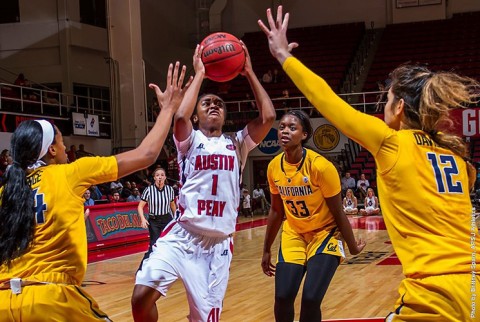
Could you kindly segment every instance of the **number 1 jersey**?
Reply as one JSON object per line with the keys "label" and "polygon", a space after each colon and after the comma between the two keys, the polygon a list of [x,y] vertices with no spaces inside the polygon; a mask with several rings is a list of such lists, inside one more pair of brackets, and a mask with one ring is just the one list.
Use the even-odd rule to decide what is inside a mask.
{"label": "number 1 jersey", "polygon": [[240,191],[241,173],[247,158],[248,152],[254,148],[256,144],[252,141],[246,128],[231,135],[223,134],[219,137],[206,137],[200,130],[193,130],[189,138],[182,142],[175,141],[178,152],[181,186],[179,195],[178,208],[180,215],[179,222],[189,230],[195,233],[211,237],[225,237],[234,232],[240,199]]}

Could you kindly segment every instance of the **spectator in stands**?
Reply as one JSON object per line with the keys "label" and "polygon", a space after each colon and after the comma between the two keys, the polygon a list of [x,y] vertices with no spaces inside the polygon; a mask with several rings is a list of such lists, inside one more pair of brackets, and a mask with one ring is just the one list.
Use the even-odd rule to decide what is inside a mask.
{"label": "spectator in stands", "polygon": [[242,207],[242,212],[245,218],[246,217],[253,217],[253,215],[251,207],[251,197],[250,197],[248,189],[243,189],[242,194],[243,194]]}
{"label": "spectator in stands", "polygon": [[478,101],[479,81],[450,72],[432,72],[428,68],[417,65],[401,65],[392,71],[384,120],[358,111],[340,98],[324,80],[309,69],[289,52],[299,44],[288,42],[287,37],[289,14],[283,15],[280,5],[275,20],[269,8],[267,12],[269,28],[259,20],[260,26],[268,38],[270,51],[300,90],[332,125],[351,139],[366,148],[375,159],[379,193],[382,199],[382,212],[391,241],[405,275],[399,286],[399,296],[392,313],[384,320],[391,321],[470,321],[475,313],[475,292],[471,286],[480,285],[480,265],[475,265],[474,254],[480,247],[480,238],[470,238],[478,235],[478,229],[473,222],[470,192],[475,182],[475,169],[468,160],[469,152],[461,137],[450,130],[453,121],[451,112]]}
{"label": "spectator in stands", "polygon": [[5,171],[6,173],[13,164],[13,160],[12,156],[9,155],[7,158],[7,166]]}
{"label": "spectator in stands", "polygon": [[93,199],[91,197],[91,192],[88,188],[83,195],[85,200],[84,202],[84,206],[93,206],[95,203]]}
{"label": "spectator in stands", "polygon": [[346,195],[343,200],[343,206],[344,210],[347,215],[354,215],[358,214],[358,208],[357,199],[353,193],[353,190],[349,188],[349,189],[346,190]]}
{"label": "spectator in stands", "polygon": [[[30,81],[26,78],[25,77],[23,73],[21,73],[16,77],[18,78],[14,81],[14,85],[20,86],[23,87],[31,87],[32,85],[31,81]],[[21,90],[20,88],[17,88],[19,98],[20,96],[20,92],[24,93],[23,94],[23,98],[26,99],[35,100],[38,98],[36,94],[30,89],[25,89]]]}
{"label": "spectator in stands", "polygon": [[79,144],[79,148],[76,152],[76,158],[78,159],[82,157],[89,156],[94,156],[94,154],[86,151],[85,150],[84,144]]}
{"label": "spectator in stands", "polygon": [[77,159],[76,154],[76,147],[75,145],[71,145],[70,148],[71,149],[67,151],[67,155],[68,159],[69,162],[73,162]]}
{"label": "spectator in stands", "polygon": [[267,200],[266,199],[264,191],[261,187],[259,183],[257,183],[256,187],[253,191],[252,196],[255,203],[255,207],[260,206],[262,213],[263,214],[267,213],[270,206]]}
{"label": "spectator in stands", "polygon": [[10,153],[8,149],[3,149],[0,155],[0,173],[6,172],[5,171],[8,165],[8,158],[10,155]]}
{"label": "spectator in stands", "polygon": [[114,192],[112,195],[112,197],[111,202],[114,203],[121,202],[124,200],[121,200],[120,195],[120,193],[118,192]]}
{"label": "spectator in stands", "polygon": [[366,179],[365,174],[361,173],[360,178],[357,182],[357,192],[359,195],[360,199],[362,199],[362,200],[366,197],[367,193],[367,189],[368,189],[370,185],[368,180]]}
{"label": "spectator in stands", "polygon": [[131,182],[129,181],[125,181],[123,185],[123,187],[121,193],[121,198],[125,199],[126,200],[132,193],[132,189]]}
{"label": "spectator in stands", "polygon": [[92,200],[101,200],[103,195],[101,191],[98,187],[97,185],[92,185],[89,190],[90,190]]}
{"label": "spectator in stands", "polygon": [[372,188],[368,188],[367,191],[367,195],[364,200],[364,209],[360,210],[361,215],[367,216],[372,215],[378,215],[380,212],[379,204],[378,199],[375,195],[374,191]]}
{"label": "spectator in stands", "polygon": [[356,183],[354,178],[352,177],[351,176],[350,172],[347,171],[342,179],[341,178],[342,195],[345,196],[348,189],[356,189]]}
{"label": "spectator in stands", "polygon": [[14,82],[14,85],[25,87],[29,87],[31,86],[31,82],[27,79],[23,73],[20,73],[17,77]]}
{"label": "spectator in stands", "polygon": [[123,188],[123,184],[119,181],[121,180],[117,180],[110,183],[110,192],[112,196],[115,192],[121,193]]}
{"label": "spectator in stands", "polygon": [[268,84],[272,82],[272,72],[270,69],[265,73],[263,74],[262,78],[262,82],[266,84]]}
{"label": "spectator in stands", "polygon": [[126,201],[129,202],[140,202],[141,200],[141,198],[140,193],[138,188],[133,188],[132,190],[132,194],[128,197]]}

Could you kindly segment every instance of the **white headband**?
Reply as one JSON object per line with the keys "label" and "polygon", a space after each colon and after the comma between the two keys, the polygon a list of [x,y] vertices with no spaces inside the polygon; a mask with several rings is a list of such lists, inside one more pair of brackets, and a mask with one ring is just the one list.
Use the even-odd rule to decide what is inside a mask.
{"label": "white headband", "polygon": [[42,148],[37,160],[41,159],[47,154],[49,146],[53,143],[54,137],[54,130],[53,125],[49,122],[45,120],[34,120],[37,122],[41,125],[43,134],[42,137]]}

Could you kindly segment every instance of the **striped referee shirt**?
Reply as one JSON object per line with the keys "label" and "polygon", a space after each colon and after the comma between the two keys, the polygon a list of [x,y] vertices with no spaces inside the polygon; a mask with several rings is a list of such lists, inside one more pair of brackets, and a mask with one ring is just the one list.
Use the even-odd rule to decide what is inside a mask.
{"label": "striped referee shirt", "polygon": [[160,190],[154,183],[146,188],[143,192],[141,196],[141,200],[147,202],[149,210],[149,214],[154,215],[164,215],[172,212],[170,204],[174,199],[174,192],[173,187],[166,185]]}

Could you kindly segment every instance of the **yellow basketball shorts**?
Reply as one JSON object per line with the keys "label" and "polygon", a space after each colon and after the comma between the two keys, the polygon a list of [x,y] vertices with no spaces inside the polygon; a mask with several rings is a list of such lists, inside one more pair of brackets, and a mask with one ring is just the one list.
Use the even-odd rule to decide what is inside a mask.
{"label": "yellow basketball shorts", "polygon": [[[24,286],[20,294],[13,294],[11,289],[4,289],[0,290],[0,322],[23,321],[35,322],[39,321],[110,321],[105,313],[100,310],[95,300],[82,290],[79,286],[70,284],[64,284],[59,281],[59,275],[65,275],[56,273],[57,274],[43,274],[42,279],[35,278],[35,279],[26,278],[23,280],[34,280],[46,282],[51,282],[48,284],[39,284]],[[48,275],[56,275],[52,278],[48,278]]]}
{"label": "yellow basketball shorts", "polygon": [[396,303],[396,310],[386,317],[386,321],[436,321],[480,321],[480,311],[476,304],[478,302],[477,298],[480,293],[480,276],[469,274],[448,274],[417,279],[407,278],[402,281],[399,288],[400,297]]}
{"label": "yellow basketball shorts", "polygon": [[306,265],[307,261],[313,256],[317,254],[327,254],[340,257],[342,260],[345,256],[342,242],[339,238],[335,228],[331,231],[323,230],[319,230],[301,234],[294,231],[288,224],[288,222],[284,222],[283,229],[281,236],[281,242],[277,260],[277,263],[282,262],[292,263],[302,265]]}

